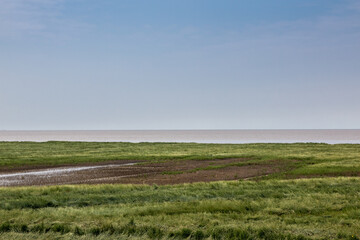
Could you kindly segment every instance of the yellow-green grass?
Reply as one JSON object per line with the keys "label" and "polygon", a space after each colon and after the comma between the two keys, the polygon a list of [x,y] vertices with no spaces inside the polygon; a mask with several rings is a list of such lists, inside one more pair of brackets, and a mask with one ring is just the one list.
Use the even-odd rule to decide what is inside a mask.
{"label": "yellow-green grass", "polygon": [[[281,164],[283,171],[263,178],[259,181],[236,181],[188,184],[168,186],[124,185],[91,185],[0,188],[0,239],[177,239],[360,239],[360,178],[343,177],[285,180],[280,179],[313,176],[360,175],[360,144],[339,144],[335,145],[311,143],[285,144],[207,144],[185,143],[112,143],[56,142],[38,143],[30,142],[0,142],[0,169],[29,165],[51,165],[99,162],[113,160],[172,161],[198,159],[241,158],[245,160],[234,164],[240,166],[251,164]],[[219,163],[199,170],[211,170],[228,167]],[[180,174],[183,172],[170,172],[163,174]]]}
{"label": "yellow-green grass", "polygon": [[29,142],[0,142],[0,168],[8,168],[27,165],[48,165],[73,164],[108,161],[113,160],[133,160],[156,161],[169,161],[198,159],[247,158],[253,164],[275,160],[281,160],[284,164],[289,166],[284,173],[270,176],[280,178],[286,177],[330,175],[357,175],[360,171],[360,144],[335,144],[335,145],[316,143],[274,144],[208,144],[186,143],[112,143],[86,142],[47,142],[43,143]]}
{"label": "yellow-green grass", "polygon": [[89,239],[93,238],[106,239],[166,239],[170,238],[175,239],[357,239],[360,235],[360,178],[338,178],[283,180],[237,181],[187,184],[169,186],[123,185],[89,185],[0,188],[0,239],[47,239],[51,238],[68,239]]}

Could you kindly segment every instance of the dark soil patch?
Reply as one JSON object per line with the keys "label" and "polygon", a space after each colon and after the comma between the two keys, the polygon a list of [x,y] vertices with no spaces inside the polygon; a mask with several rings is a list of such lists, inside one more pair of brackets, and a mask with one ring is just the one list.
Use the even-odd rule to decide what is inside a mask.
{"label": "dark soil patch", "polygon": [[100,168],[95,168],[77,171],[71,171],[59,174],[33,175],[23,175],[7,177],[1,177],[1,174],[24,173],[28,173],[37,170],[45,170],[59,169],[59,167],[39,166],[41,167],[30,166],[26,166],[16,169],[2,170],[0,176],[0,186],[48,185],[69,184],[90,184],[113,183],[144,184],[172,184],[226,180],[244,179],[262,176],[279,172],[286,168],[284,161],[278,161],[274,160],[262,163],[249,162],[250,159],[240,158],[234,158],[232,159],[204,160],[175,160],[158,163],[151,163],[143,162],[142,164],[128,165],[121,165],[125,163],[138,163],[142,161],[111,161],[104,163],[98,163],[74,165],[63,165],[62,168],[69,168],[83,166],[94,166]]}

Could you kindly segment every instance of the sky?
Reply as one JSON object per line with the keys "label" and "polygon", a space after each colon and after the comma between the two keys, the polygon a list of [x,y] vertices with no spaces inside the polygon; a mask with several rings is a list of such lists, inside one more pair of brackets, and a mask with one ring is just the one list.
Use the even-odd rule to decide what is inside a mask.
{"label": "sky", "polygon": [[0,0],[0,130],[64,130],[191,129],[360,129],[360,0],[177,0]]}

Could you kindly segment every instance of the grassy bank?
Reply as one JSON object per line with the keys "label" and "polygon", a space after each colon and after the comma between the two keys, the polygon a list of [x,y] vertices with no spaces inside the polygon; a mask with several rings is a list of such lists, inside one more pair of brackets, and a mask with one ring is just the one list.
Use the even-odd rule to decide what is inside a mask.
{"label": "grassy bank", "polygon": [[360,235],[360,211],[359,178],[329,178],[321,179],[246,181],[203,183],[168,186],[122,185],[94,185],[5,188],[0,188],[0,238],[7,239],[58,238],[62,239],[78,238],[82,239],[97,238],[102,239],[143,238],[201,239],[357,239]]}
{"label": "grassy bank", "polygon": [[334,145],[311,143],[283,144],[207,144],[185,143],[108,143],[86,142],[48,142],[44,143],[26,142],[0,142],[0,169],[17,167],[27,165],[50,165],[71,164],[108,161],[113,160],[135,160],[158,161],[166,161],[200,159],[241,158],[248,158],[250,165],[267,161],[280,160],[289,165],[286,169],[286,174],[279,174],[275,177],[281,178],[285,176],[290,177],[306,176],[345,175],[347,176],[356,175],[360,172],[360,144],[338,144]]}

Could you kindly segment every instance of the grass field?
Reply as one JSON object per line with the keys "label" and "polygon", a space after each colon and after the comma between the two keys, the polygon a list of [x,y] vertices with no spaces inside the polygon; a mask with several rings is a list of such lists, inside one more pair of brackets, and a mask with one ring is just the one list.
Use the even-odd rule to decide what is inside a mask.
{"label": "grass field", "polygon": [[[0,169],[16,168],[25,164],[40,165],[56,165],[72,163],[97,162],[112,160],[127,160],[131,159],[162,162],[181,160],[201,159],[244,158],[251,164],[279,160],[288,164],[281,173],[277,173],[255,180],[222,181],[214,182],[171,185],[128,185],[116,184],[47,186],[37,187],[0,187],[0,239],[7,239],[249,239],[360,239],[360,178],[351,176],[358,176],[360,171],[360,146],[355,144],[330,145],[326,144],[206,144],[142,143],[138,144],[124,143],[83,143],[61,142],[37,143],[18,143],[2,142],[0,146]],[[227,166],[215,166],[219,168]]]}
{"label": "grass field", "polygon": [[164,161],[200,159],[247,158],[252,159],[251,163],[275,160],[281,160],[290,165],[292,170],[287,172],[288,176],[324,175],[328,174],[335,175],[357,175],[360,171],[360,144],[336,144],[336,145],[312,143],[282,144],[207,144],[185,143],[108,143],[86,142],[47,142],[43,143],[25,142],[0,142],[0,168],[13,168],[18,166],[31,165],[54,165],[109,161],[110,160],[131,160]]}
{"label": "grass field", "polygon": [[101,185],[91,186],[86,185],[10,188],[0,188],[0,217],[1,221],[0,230],[2,238],[35,238],[45,239],[58,237],[65,239],[78,237],[84,239],[99,237],[103,239],[136,238],[167,238],[180,239],[185,238],[200,239],[357,239],[360,233],[360,196],[359,192],[360,178],[328,178],[321,179],[246,181],[218,182],[168,186]]}

